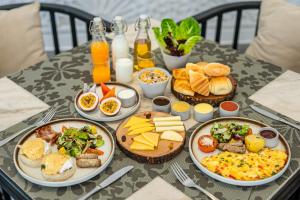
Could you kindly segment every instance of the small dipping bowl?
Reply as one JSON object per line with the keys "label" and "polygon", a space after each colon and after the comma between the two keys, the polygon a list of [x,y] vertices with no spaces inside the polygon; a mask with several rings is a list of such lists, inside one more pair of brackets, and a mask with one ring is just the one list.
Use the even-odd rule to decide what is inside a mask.
{"label": "small dipping bowl", "polygon": [[265,142],[265,146],[269,148],[273,148],[277,146],[279,141],[279,132],[275,129],[271,127],[263,127],[265,128],[261,128],[259,131],[260,136],[262,136],[264,138]]}
{"label": "small dipping bowl", "polygon": [[155,97],[152,101],[152,109],[155,111],[161,112],[170,113],[171,109],[171,102],[169,98],[165,96],[159,96]]}
{"label": "small dipping bowl", "polygon": [[195,106],[194,107],[194,119],[199,122],[204,122],[212,119],[213,118],[213,114],[214,110],[212,106],[212,105],[205,103],[200,103]]}
{"label": "small dipping bowl", "polygon": [[233,101],[225,101],[221,103],[219,107],[219,112],[221,117],[225,117],[238,116],[239,112],[239,107],[238,103],[237,103]]}
{"label": "small dipping bowl", "polygon": [[131,107],[132,106],[136,103],[137,97],[137,95],[135,91],[131,89],[126,89],[122,90],[117,93],[117,97],[121,102],[121,106],[125,108]]}
{"label": "small dipping bowl", "polygon": [[176,116],[180,116],[182,121],[188,120],[190,117],[190,112],[191,106],[187,103],[183,101],[175,101],[177,102],[173,102],[171,106],[171,114]]}

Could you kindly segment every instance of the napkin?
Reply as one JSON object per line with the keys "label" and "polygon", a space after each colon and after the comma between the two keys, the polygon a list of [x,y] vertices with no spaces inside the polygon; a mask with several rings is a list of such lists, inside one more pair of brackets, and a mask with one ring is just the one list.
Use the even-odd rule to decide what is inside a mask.
{"label": "napkin", "polygon": [[26,90],[19,86],[15,83],[6,77],[0,79],[0,131],[4,130],[15,124],[20,122],[49,108],[49,106],[45,103]]}
{"label": "napkin", "polygon": [[255,93],[251,96],[249,98],[254,101],[264,106],[288,117],[299,122],[300,122],[300,108],[299,104],[300,100],[300,74],[292,71],[288,70],[277,78]]}
{"label": "napkin", "polygon": [[159,177],[156,177],[149,183],[136,192],[126,199],[127,200],[141,200],[139,199],[146,200],[191,200],[191,198],[190,198],[176,188],[171,185]]}
{"label": "napkin", "polygon": [[[135,24],[130,24],[128,25],[128,29],[126,33],[127,34],[125,34],[128,41],[129,46],[130,48],[134,48],[134,42],[136,38],[137,34],[137,31],[135,29]],[[153,32],[151,28],[149,31],[149,35],[151,42],[151,46],[152,50],[159,48],[159,46],[156,40]],[[156,20],[152,18],[150,19],[151,27],[160,27],[160,21]],[[114,33],[111,33],[107,34],[107,37],[113,39],[114,35]]]}

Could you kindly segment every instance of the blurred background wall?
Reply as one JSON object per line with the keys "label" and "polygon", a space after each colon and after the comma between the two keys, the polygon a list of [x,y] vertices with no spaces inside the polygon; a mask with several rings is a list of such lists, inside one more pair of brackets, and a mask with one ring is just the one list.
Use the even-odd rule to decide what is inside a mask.
{"label": "blurred background wall", "polygon": [[[137,17],[141,14],[146,14],[156,19],[160,20],[166,17],[172,18],[176,21],[178,21],[192,15],[199,13],[215,6],[227,3],[241,1],[246,1],[244,0],[40,0],[43,2],[61,4],[72,6],[86,11],[95,15],[98,15],[108,20],[112,20],[114,16],[119,15],[124,16],[128,23],[134,23]],[[255,22],[257,15],[257,11],[247,11],[243,13],[243,17],[240,35],[240,39],[241,43],[248,44],[253,38],[254,34]],[[62,15],[56,15],[59,35],[59,41],[62,46],[62,50],[66,50],[71,48],[71,42],[69,22],[67,18]],[[235,21],[235,13],[229,13],[223,17],[224,19],[221,43],[226,45],[232,41],[233,35],[233,29]],[[53,46],[49,21],[49,16],[45,13],[41,14],[42,19],[44,38],[46,49],[46,51],[53,51]],[[86,41],[85,27],[77,22],[79,26],[77,29],[79,41],[82,43]],[[216,24],[216,20],[212,19],[208,25],[207,39],[214,38],[214,31]],[[16,3],[30,2],[26,0],[0,0],[0,5]]]}

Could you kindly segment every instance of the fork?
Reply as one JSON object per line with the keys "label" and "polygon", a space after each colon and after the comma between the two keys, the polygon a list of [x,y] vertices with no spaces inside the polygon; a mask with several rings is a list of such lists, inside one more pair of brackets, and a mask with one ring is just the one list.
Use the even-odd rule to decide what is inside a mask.
{"label": "fork", "polygon": [[53,108],[53,106],[44,117],[40,120],[36,122],[32,125],[31,125],[24,129],[4,139],[0,141],[0,147],[4,145],[22,133],[34,127],[42,126],[43,125],[50,121],[52,119],[56,112],[57,108]]}
{"label": "fork", "polygon": [[191,187],[195,188],[199,190],[209,197],[210,199],[215,200],[220,200],[212,194],[210,193],[206,190],[199,186],[189,177],[188,176],[184,171],[179,165],[176,161],[175,163],[172,164],[171,167],[173,171],[173,172],[177,178],[183,185],[187,187]]}

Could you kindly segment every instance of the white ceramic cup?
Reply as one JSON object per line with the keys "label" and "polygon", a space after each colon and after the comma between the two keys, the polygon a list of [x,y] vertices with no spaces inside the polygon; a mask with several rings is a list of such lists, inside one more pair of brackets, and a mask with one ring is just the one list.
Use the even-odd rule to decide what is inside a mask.
{"label": "white ceramic cup", "polygon": [[[264,138],[265,142],[265,146],[269,148],[273,148],[277,146],[279,142],[279,132],[275,129],[271,127],[264,127],[259,130],[259,134]],[[273,132],[277,135],[273,138],[266,138],[260,134],[260,133],[265,130],[268,130]]]}
{"label": "white ceramic cup", "polygon": [[[239,104],[233,101],[225,101],[221,103],[219,107],[219,113],[221,117],[227,117],[238,116],[239,114]],[[237,109],[233,111],[229,111],[222,108],[222,104],[226,102],[231,102],[237,105]]]}

